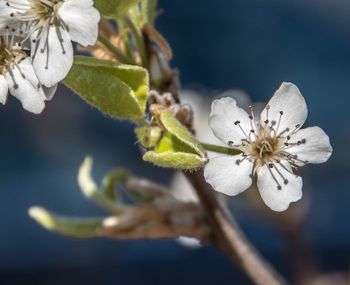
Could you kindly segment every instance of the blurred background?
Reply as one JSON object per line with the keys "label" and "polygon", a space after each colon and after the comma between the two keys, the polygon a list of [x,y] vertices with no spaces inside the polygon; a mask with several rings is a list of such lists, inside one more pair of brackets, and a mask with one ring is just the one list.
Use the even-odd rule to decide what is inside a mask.
{"label": "blurred background", "polygon": [[[350,2],[346,0],[299,0],[289,1],[271,0],[259,1],[220,0],[212,1],[160,0],[160,7],[163,11],[158,22],[158,27],[171,44],[175,55],[172,64],[180,70],[183,87],[208,98],[231,88],[243,90],[255,101],[267,101],[283,81],[290,81],[298,85],[310,108],[307,126],[318,125],[328,133],[335,151],[327,164],[305,167],[305,197],[294,211],[306,213],[302,226],[303,238],[310,246],[315,266],[323,272],[347,272],[350,265],[349,189],[350,97]],[[242,284],[251,284],[224,256],[211,247],[189,249],[172,240],[148,241],[79,240],[58,236],[44,230],[28,217],[27,210],[31,205],[40,205],[58,213],[80,216],[105,215],[102,211],[81,195],[76,180],[77,170],[86,154],[92,155],[95,161],[94,174],[99,180],[109,168],[121,166],[130,169],[135,175],[147,177],[166,184],[170,183],[172,172],[154,167],[143,162],[130,124],[113,120],[101,114],[60,85],[58,94],[47,106],[43,115],[35,116],[25,112],[13,97],[5,107],[0,107],[1,134],[0,145],[0,284],[113,284]],[[254,211],[240,205],[237,199],[230,207],[250,240],[273,265],[291,280],[293,276],[289,255],[292,246],[285,231],[273,219],[263,218]]]}

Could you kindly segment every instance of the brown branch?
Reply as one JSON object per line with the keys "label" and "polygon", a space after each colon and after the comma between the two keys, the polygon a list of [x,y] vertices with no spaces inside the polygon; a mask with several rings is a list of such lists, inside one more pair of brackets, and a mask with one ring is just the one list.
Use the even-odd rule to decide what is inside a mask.
{"label": "brown branch", "polygon": [[184,202],[178,201],[172,198],[167,200],[161,199],[152,204],[142,204],[129,208],[122,213],[105,219],[99,231],[100,236],[122,239],[148,239],[171,238],[177,238],[180,236],[187,236],[196,238],[207,243],[209,234],[211,230],[202,212],[197,204],[189,202]]}
{"label": "brown branch", "polygon": [[198,196],[211,224],[213,233],[211,243],[223,252],[229,259],[240,267],[255,284],[260,285],[277,285],[286,284],[285,280],[262,258],[242,233],[238,226],[219,203],[214,191],[204,180],[202,171],[196,172],[186,172],[184,173],[196,191]]}

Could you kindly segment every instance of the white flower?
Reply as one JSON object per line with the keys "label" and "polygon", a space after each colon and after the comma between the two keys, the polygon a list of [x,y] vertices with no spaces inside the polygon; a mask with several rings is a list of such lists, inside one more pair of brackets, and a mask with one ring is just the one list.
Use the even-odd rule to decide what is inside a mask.
{"label": "white flower", "polygon": [[231,98],[216,99],[212,104],[209,123],[214,135],[231,147],[240,150],[241,154],[232,156],[226,155],[215,157],[206,165],[204,173],[206,181],[212,185],[215,190],[230,195],[236,195],[247,189],[252,183],[254,176],[257,175],[257,185],[262,198],[267,206],[276,211],[283,211],[287,209],[290,203],[302,198],[302,178],[294,174],[293,170],[308,163],[322,163],[328,160],[332,152],[328,136],[318,127],[311,127],[304,129],[300,129],[307,117],[307,107],[304,99],[295,85],[291,83],[283,83],[275,93],[261,113],[259,121],[254,115],[252,107],[249,114],[244,110],[238,107],[235,100]]}
{"label": "white flower", "polygon": [[71,40],[85,46],[92,45],[96,42],[98,34],[98,23],[100,19],[99,13],[93,6],[93,0],[0,0],[0,29],[6,26],[19,27],[17,32],[24,34],[31,40],[31,55],[35,71],[41,83],[48,87],[53,86],[66,77],[73,63],[73,49]]}
{"label": "white flower", "polygon": [[11,35],[0,35],[0,103],[5,104],[7,101],[8,93],[10,93],[17,98],[21,102],[24,109],[36,114],[41,113],[45,106],[45,101],[51,99],[56,90],[56,86],[49,88],[44,88],[41,86],[33,68],[31,58],[18,45],[14,43],[15,38]]}

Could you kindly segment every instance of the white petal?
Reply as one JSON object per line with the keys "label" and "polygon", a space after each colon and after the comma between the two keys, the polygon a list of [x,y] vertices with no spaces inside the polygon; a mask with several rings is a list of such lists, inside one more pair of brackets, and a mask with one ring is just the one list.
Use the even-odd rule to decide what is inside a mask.
{"label": "white petal", "polygon": [[50,101],[51,100],[52,100],[57,90],[58,85],[54,85],[53,87],[48,87],[42,86],[43,91],[46,97],[46,100]]}
{"label": "white petal", "polygon": [[0,29],[4,31],[1,31],[1,34],[4,34],[5,30],[5,27],[11,23],[12,21],[13,23],[13,17],[10,16],[11,14],[16,12],[16,10],[11,7],[9,7],[6,5],[6,1],[0,1]]}
{"label": "white petal", "polygon": [[21,102],[24,109],[33,113],[37,114],[41,113],[45,106],[45,96],[42,89],[39,86],[39,82],[36,76],[33,68],[31,62],[30,58],[26,58],[13,68],[11,72],[6,73],[5,77],[9,85],[9,89],[11,94],[17,98]]}
{"label": "white petal", "polygon": [[84,7],[80,3],[76,1],[65,1],[59,11],[59,16],[68,27],[69,35],[70,33],[71,40],[77,42],[83,46],[93,45],[96,43],[98,34],[98,23],[100,20],[100,15],[98,11],[92,5],[88,6],[85,2],[89,2],[84,0]]}
{"label": "white petal", "polygon": [[[47,87],[51,87],[55,85],[66,77],[73,63],[73,49],[69,34],[63,29],[52,26],[48,29],[44,28],[39,41],[37,38],[39,32],[35,32],[31,37],[32,53],[33,63],[34,69],[41,83]],[[36,39],[36,43],[32,41]],[[63,41],[61,43],[59,38]]]}
{"label": "white petal", "polygon": [[[211,106],[211,111],[209,119],[209,124],[215,136],[227,144],[230,140],[235,145],[241,144],[242,140],[247,138],[246,135],[248,135],[251,129],[249,116],[246,111],[238,107],[235,100],[229,97],[225,97],[220,99],[214,100]],[[240,122],[238,125],[234,122]]]}
{"label": "white petal", "polygon": [[[303,125],[307,117],[308,112],[306,103],[304,98],[301,94],[297,86],[291,83],[284,82],[276,92],[270,100],[267,106],[269,106],[269,110],[267,112],[266,106],[261,114],[261,119],[262,125],[265,120],[268,120],[270,125],[272,124],[275,128],[278,128],[277,133],[279,134],[284,131],[288,128],[291,132],[298,124],[300,128]],[[283,112],[283,115],[280,113]]]}
{"label": "white petal", "polygon": [[281,160],[281,164],[275,163],[273,168],[268,167],[270,166],[265,165],[259,170],[258,174],[257,185],[261,196],[266,205],[273,210],[279,212],[284,211],[288,209],[290,203],[297,201],[302,198],[302,178],[292,173],[291,168],[287,162]]}
{"label": "white petal", "polygon": [[293,146],[287,149],[288,153],[292,154],[297,156],[295,163],[300,166],[304,165],[307,163],[322,163],[328,160],[332,153],[332,147],[329,138],[325,132],[321,128],[317,127],[311,127],[304,129],[300,130],[292,136],[290,141],[293,143],[301,142],[301,144]]}
{"label": "white petal", "polygon": [[7,101],[8,91],[8,84],[4,76],[2,75],[0,75],[0,103],[5,105]]}
{"label": "white petal", "polygon": [[92,7],[94,3],[93,2],[92,0],[65,0],[63,4],[74,5],[78,7],[85,8]]}
{"label": "white petal", "polygon": [[205,179],[215,190],[223,193],[229,195],[237,195],[247,189],[252,183],[252,178],[251,176],[253,167],[253,163],[247,159],[241,160],[243,159],[241,155],[232,156],[228,155],[216,157],[210,160],[205,167],[204,171],[204,175]]}

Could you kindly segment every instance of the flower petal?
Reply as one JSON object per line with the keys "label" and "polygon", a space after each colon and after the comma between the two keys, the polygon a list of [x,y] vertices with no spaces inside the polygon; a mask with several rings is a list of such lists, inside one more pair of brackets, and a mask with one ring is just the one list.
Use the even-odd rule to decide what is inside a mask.
{"label": "flower petal", "polygon": [[0,103],[4,105],[5,105],[7,100],[8,94],[8,84],[4,76],[2,75],[0,75]]}
{"label": "flower petal", "polygon": [[[87,5],[84,1],[65,1],[62,6],[59,10],[59,16],[68,27],[69,33],[72,41],[78,42],[80,44],[85,47],[89,45],[93,45],[96,43],[98,34],[98,23],[100,20],[100,15],[98,11],[92,6],[93,4],[91,0],[91,5]],[[82,3],[79,2],[84,2],[84,6]]]}
{"label": "flower petal", "polygon": [[[235,100],[229,97],[225,97],[220,99],[214,100],[211,106],[211,111],[209,119],[209,124],[215,136],[227,144],[232,144],[228,142],[233,142],[234,145],[238,145],[242,143],[242,140],[248,139],[246,135],[249,135],[251,128],[249,116],[246,111],[238,107]],[[234,124],[238,122],[240,124]]]}
{"label": "flower petal", "polygon": [[266,205],[273,210],[279,212],[284,211],[288,209],[290,203],[297,201],[302,198],[302,178],[294,174],[289,164],[284,161],[279,162],[281,163],[275,163],[272,169],[266,165],[259,169],[257,183],[258,189],[263,200]]}
{"label": "flower petal", "polygon": [[24,109],[33,113],[37,114],[41,113],[45,106],[44,102],[46,98],[43,91],[40,87],[39,82],[36,76],[33,68],[31,62],[30,58],[26,58],[19,63],[9,72],[5,74],[5,78],[9,84],[10,93],[14,96],[21,102]]}
{"label": "flower petal", "polygon": [[48,101],[52,100],[57,90],[58,85],[54,85],[53,87],[48,87],[42,86],[43,91],[46,97],[47,102]]}
{"label": "flower petal", "polygon": [[215,190],[223,193],[229,195],[237,195],[247,189],[252,183],[252,178],[251,176],[253,167],[253,163],[247,159],[243,159],[241,155],[232,156],[226,155],[222,156],[216,157],[210,160],[205,167],[204,171],[204,175],[205,179]]}
{"label": "flower petal", "polygon": [[328,136],[321,128],[317,127],[311,127],[304,129],[300,130],[291,137],[291,142],[293,143],[302,142],[298,145],[294,145],[287,149],[287,152],[293,155],[296,155],[295,164],[302,166],[308,163],[322,163],[328,160],[332,153],[332,147]]}
{"label": "flower petal", "polygon": [[[13,17],[11,17],[11,14],[16,12],[16,10],[14,8],[7,6],[6,1],[0,1],[0,29],[3,30],[4,30],[6,26],[13,22]],[[5,31],[0,32],[3,34],[4,32]]]}
{"label": "flower petal", "polygon": [[[304,98],[301,94],[297,86],[292,83],[284,82],[280,87],[275,93],[268,103],[264,109],[261,114],[261,119],[262,125],[265,120],[268,120],[270,125],[274,126],[277,130],[277,134],[283,132],[287,133],[286,129],[293,131],[298,125],[299,129],[304,123],[307,117],[308,112],[306,103]],[[269,108],[267,111],[267,106]]]}
{"label": "flower petal", "polygon": [[49,26],[51,27],[42,29],[40,37],[39,35],[40,31],[35,32],[31,37],[31,42],[32,50],[31,48],[34,69],[41,83],[47,87],[51,87],[55,85],[66,77],[73,63],[73,49],[69,34],[66,30],[53,26]]}

